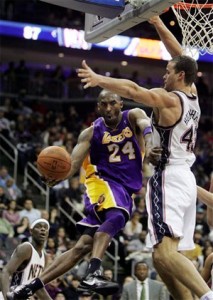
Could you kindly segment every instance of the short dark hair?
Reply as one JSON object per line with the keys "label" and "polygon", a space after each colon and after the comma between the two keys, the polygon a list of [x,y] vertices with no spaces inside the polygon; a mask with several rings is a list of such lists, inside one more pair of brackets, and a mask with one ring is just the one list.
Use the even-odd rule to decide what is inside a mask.
{"label": "short dark hair", "polygon": [[100,93],[98,97],[98,102],[99,102],[103,99],[109,95],[115,95],[117,99],[117,100],[122,101],[121,97],[119,97],[121,96],[117,94],[108,90],[104,89],[100,92]]}
{"label": "short dark hair", "polygon": [[194,59],[190,57],[185,55],[180,55],[182,56],[177,56],[172,59],[171,61],[175,63],[175,64],[174,68],[176,73],[183,71],[185,72],[185,81],[186,85],[190,85],[194,83],[192,82],[195,82],[197,75],[198,68],[197,63]]}
{"label": "short dark hair", "polygon": [[147,269],[149,269],[149,266],[146,260],[142,260],[140,261],[139,261],[135,264],[134,268],[135,272],[137,268],[140,264],[143,264],[147,266]]}

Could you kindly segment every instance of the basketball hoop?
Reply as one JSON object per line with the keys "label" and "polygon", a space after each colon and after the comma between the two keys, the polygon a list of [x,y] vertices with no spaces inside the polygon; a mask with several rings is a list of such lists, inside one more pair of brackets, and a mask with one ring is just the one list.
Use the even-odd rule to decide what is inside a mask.
{"label": "basketball hoop", "polygon": [[212,32],[213,24],[213,3],[210,4],[208,0],[192,0],[188,3],[184,0],[176,4],[171,7],[178,21],[180,27],[182,31],[183,38],[182,42],[183,48],[188,50],[197,48],[202,56],[207,53],[213,54],[213,36]]}

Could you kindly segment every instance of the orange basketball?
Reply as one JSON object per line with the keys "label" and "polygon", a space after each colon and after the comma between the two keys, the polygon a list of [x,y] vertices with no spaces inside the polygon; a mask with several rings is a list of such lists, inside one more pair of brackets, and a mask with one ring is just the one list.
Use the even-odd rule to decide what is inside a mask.
{"label": "orange basketball", "polygon": [[41,151],[37,159],[37,167],[42,176],[43,176],[47,179],[56,180],[58,181],[63,180],[68,176],[71,166],[71,159],[70,155],[64,148],[57,146],[49,146]]}

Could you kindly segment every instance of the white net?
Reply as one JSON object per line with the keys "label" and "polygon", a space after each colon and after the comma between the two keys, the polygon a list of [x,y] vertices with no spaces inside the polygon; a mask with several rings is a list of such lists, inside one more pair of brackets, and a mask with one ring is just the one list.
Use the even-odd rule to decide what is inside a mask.
{"label": "white net", "polygon": [[182,31],[183,38],[182,42],[183,48],[188,50],[197,48],[202,56],[206,53],[213,54],[213,2],[208,0],[192,0],[188,2],[180,2],[171,7],[177,19],[179,24]]}

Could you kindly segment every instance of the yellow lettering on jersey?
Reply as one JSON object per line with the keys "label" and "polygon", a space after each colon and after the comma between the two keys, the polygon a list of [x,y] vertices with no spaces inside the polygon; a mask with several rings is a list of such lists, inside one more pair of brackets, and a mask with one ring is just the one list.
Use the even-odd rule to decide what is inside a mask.
{"label": "yellow lettering on jersey", "polygon": [[102,140],[102,144],[109,144],[110,142],[117,143],[121,142],[122,141],[126,138],[129,138],[133,136],[133,134],[130,128],[129,127],[125,127],[127,128],[124,128],[120,134],[113,136],[108,132],[104,132],[104,135]]}

